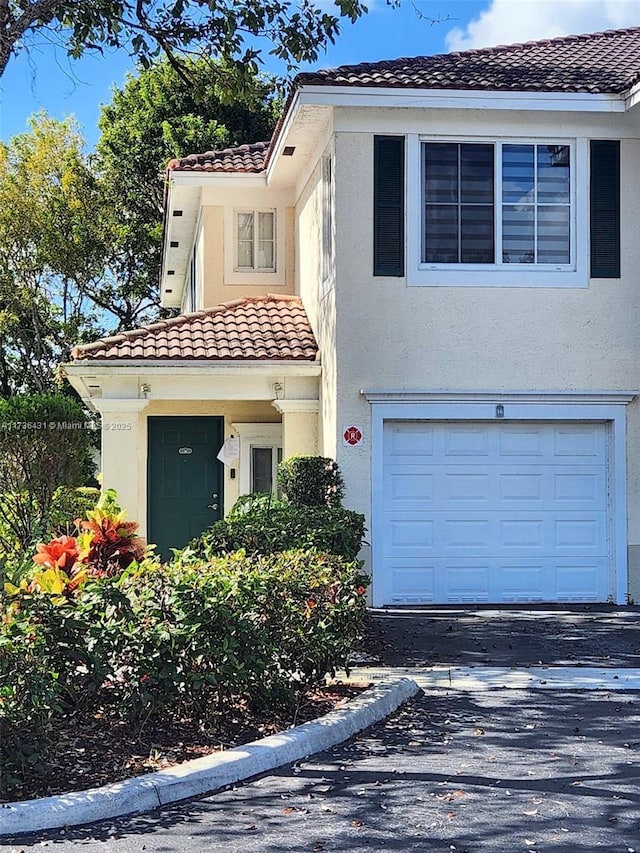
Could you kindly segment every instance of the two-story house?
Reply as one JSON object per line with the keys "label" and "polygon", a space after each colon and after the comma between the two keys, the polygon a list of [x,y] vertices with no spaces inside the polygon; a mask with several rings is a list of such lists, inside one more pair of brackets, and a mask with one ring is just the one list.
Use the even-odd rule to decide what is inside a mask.
{"label": "two-story house", "polygon": [[279,458],[303,451],[337,458],[346,482],[346,504],[366,514],[370,545],[363,554],[372,573],[374,605],[402,603],[617,602],[640,598],[640,296],[640,27],[460,53],[363,64],[297,76],[271,142],[186,157],[169,163],[161,290],[163,303],[181,309],[181,316],[76,349],[66,374],[85,401],[103,414],[103,486],[117,488],[123,505],[162,549],[182,545],[232,505],[239,494],[271,488]]}

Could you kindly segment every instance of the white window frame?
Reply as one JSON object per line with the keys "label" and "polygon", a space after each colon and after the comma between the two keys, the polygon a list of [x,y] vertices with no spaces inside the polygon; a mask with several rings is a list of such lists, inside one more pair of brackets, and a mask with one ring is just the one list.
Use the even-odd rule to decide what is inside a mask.
{"label": "white window frame", "polygon": [[[276,211],[273,209],[236,209],[234,212],[234,231],[235,235],[234,252],[234,271],[241,272],[248,272],[271,273],[276,272],[277,268],[277,259],[276,255],[277,241],[277,233],[276,235],[277,222]],[[238,220],[241,215],[251,216],[253,219],[253,235],[252,240],[253,258],[254,262],[252,266],[243,267],[239,265],[238,250]],[[264,267],[256,266],[258,254],[259,236],[259,229],[258,224],[260,216],[269,215],[272,217],[273,266]]]}
{"label": "white window frame", "polygon": [[[413,134],[408,137],[407,178],[407,286],[456,286],[580,288],[588,286],[588,142],[584,138],[493,137],[471,137]],[[423,142],[444,142],[465,144],[480,143],[495,145],[495,171],[494,223],[496,236],[496,264],[444,264],[422,263],[423,191]],[[500,150],[503,144],[568,145],[570,149],[571,201],[571,263],[566,265],[526,264],[505,264],[498,255],[501,251],[502,210]]]}
{"label": "white window frame", "polygon": [[238,434],[240,441],[239,476],[239,495],[251,494],[252,476],[252,449],[255,447],[272,449],[273,470],[273,492],[276,493],[277,455],[278,449],[282,449],[282,423],[234,423],[231,428]]}
{"label": "white window frame", "polygon": [[328,293],[334,285],[335,274],[334,257],[334,247],[335,243],[334,234],[334,163],[333,152],[330,150],[325,153],[321,159],[322,231],[321,264],[322,295]]}
{"label": "white window frame", "polygon": [[[243,207],[232,208],[228,206],[225,210],[224,233],[224,283],[232,285],[262,285],[270,287],[285,286],[285,212],[284,208],[259,207],[255,208]],[[274,236],[275,242],[274,251],[275,269],[237,268],[237,217],[238,213],[274,213]]]}

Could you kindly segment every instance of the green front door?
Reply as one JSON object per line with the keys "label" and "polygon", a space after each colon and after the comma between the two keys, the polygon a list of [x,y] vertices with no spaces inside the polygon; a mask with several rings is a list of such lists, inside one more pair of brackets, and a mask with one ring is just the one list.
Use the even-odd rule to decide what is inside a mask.
{"label": "green front door", "polygon": [[164,559],[171,557],[170,548],[180,548],[223,515],[223,465],[215,458],[223,443],[223,417],[149,417],[148,422],[148,542],[157,545],[157,553]]}

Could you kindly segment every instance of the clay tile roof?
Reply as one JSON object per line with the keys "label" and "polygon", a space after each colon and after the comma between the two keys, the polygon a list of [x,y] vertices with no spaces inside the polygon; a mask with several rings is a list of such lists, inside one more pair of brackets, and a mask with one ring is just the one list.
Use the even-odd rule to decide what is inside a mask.
{"label": "clay tile roof", "polygon": [[247,144],[234,148],[229,148],[218,151],[211,151],[201,154],[192,154],[182,158],[169,161],[167,168],[172,171],[229,172],[257,173],[264,170],[266,154],[269,146],[269,142],[259,142],[251,144]]}
{"label": "clay tile roof", "polygon": [[624,92],[640,80],[640,26],[617,30],[445,54],[360,64],[298,74],[295,80],[295,86],[314,85],[475,90],[556,91],[618,94]]}
{"label": "clay tile roof", "polygon": [[268,295],[264,297],[250,297],[222,304],[213,308],[180,316],[74,348],[71,354],[72,359],[120,360],[141,359],[157,360],[161,359],[223,361],[234,360],[289,360],[316,361],[318,348],[301,300],[293,296]]}

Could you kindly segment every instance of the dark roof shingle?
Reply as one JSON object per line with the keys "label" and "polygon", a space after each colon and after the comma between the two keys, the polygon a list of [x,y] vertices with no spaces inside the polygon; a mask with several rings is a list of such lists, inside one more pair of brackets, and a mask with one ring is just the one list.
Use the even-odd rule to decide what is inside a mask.
{"label": "dark roof shingle", "polygon": [[622,94],[640,81],[640,26],[621,29],[443,54],[370,62],[298,74],[270,142],[262,142],[170,160],[168,170],[240,173],[259,173],[265,170],[295,90],[304,86],[329,86],[414,89],[542,92],[584,92],[594,94]]}
{"label": "dark roof shingle", "polygon": [[597,33],[564,37],[511,45],[469,50],[462,52],[358,64],[299,74],[295,79],[295,86],[314,85],[474,90],[612,93],[623,93],[640,80],[640,26]]}
{"label": "dark roof shingle", "polygon": [[264,297],[249,297],[222,304],[213,308],[179,316],[74,348],[71,359],[123,360],[138,359],[206,360],[211,361],[226,360],[284,360],[315,361],[318,348],[301,300],[294,296],[268,295]]}

